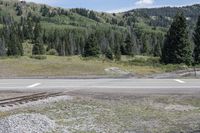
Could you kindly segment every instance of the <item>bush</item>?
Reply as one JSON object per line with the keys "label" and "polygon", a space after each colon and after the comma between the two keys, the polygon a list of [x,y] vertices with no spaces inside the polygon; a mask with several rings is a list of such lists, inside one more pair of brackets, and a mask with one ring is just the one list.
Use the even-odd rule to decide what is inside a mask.
{"label": "bush", "polygon": [[56,55],[57,57],[58,53],[56,49],[50,49],[47,53],[47,55]]}
{"label": "bush", "polygon": [[43,60],[47,59],[47,56],[41,55],[33,55],[29,57],[35,59],[39,60]]}
{"label": "bush", "polygon": [[111,50],[112,49],[107,49],[105,53],[106,58],[111,59],[109,60],[113,60],[113,54]]}
{"label": "bush", "polygon": [[160,63],[160,59],[156,57],[152,57],[146,58],[141,57],[137,58],[137,57],[133,59],[134,60],[129,61],[129,64],[141,66],[157,66],[162,65]]}
{"label": "bush", "polygon": [[163,65],[163,69],[164,68],[166,72],[171,72],[179,70],[185,70],[189,68],[184,64],[169,64],[167,65]]}
{"label": "bush", "polygon": [[45,49],[43,45],[39,43],[37,43],[33,45],[32,52],[33,55],[41,55],[45,54]]}

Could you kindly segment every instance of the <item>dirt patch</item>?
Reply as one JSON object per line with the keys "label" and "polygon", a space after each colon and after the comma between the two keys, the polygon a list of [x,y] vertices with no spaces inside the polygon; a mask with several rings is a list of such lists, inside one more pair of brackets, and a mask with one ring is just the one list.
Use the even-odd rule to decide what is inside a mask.
{"label": "dirt patch", "polygon": [[197,110],[200,108],[189,105],[169,105],[165,107],[165,110],[172,111],[190,111]]}
{"label": "dirt patch", "polygon": [[175,104],[169,103],[170,104],[161,103],[149,102],[149,105],[156,109],[160,110],[164,110],[172,112],[174,111],[179,112],[186,112],[198,110],[200,109],[199,107],[197,107],[190,105],[183,105],[177,104],[173,103]]}
{"label": "dirt patch", "polygon": [[109,67],[111,68],[106,68],[105,71],[106,73],[116,75],[130,75],[131,73],[127,71],[123,70],[119,69],[121,68],[115,67]]}

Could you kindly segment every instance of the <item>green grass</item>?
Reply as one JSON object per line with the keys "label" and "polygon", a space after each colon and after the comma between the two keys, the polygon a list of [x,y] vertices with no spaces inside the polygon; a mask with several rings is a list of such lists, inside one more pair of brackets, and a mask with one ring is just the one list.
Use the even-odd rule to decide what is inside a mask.
{"label": "green grass", "polygon": [[30,58],[29,52],[27,52],[27,56],[19,57],[4,57],[0,58],[0,77],[10,77],[43,76],[43,77],[50,76],[90,76],[94,75],[98,76],[102,75],[106,75],[109,74],[105,72],[105,69],[111,67],[117,67],[121,69],[122,70],[127,71],[141,75],[151,74],[156,73],[160,73],[183,69],[183,65],[163,65],[159,63],[159,58],[143,56],[127,57],[122,57],[122,61],[118,62],[113,61],[109,61],[101,58],[92,58],[86,59],[79,56],[70,56],[66,57],[54,56],[47,56],[47,58],[43,60],[33,59],[35,58]]}
{"label": "green grass", "polygon": [[165,34],[164,30],[165,32],[165,28],[157,27],[157,29],[156,30],[152,29],[154,28],[150,26],[143,22],[139,22],[141,23],[136,23],[136,28],[142,32],[145,33],[154,33],[161,34]]}
{"label": "green grass", "polygon": [[86,75],[99,75],[104,74],[104,67],[107,65],[99,61],[83,61],[81,58],[77,57],[64,57],[52,56],[48,56],[46,60],[42,60],[32,59],[28,57],[24,56],[25,57],[15,58],[8,58],[2,59],[0,60],[0,64],[3,64],[0,66],[1,76],[1,77],[8,76],[58,76],[67,76]]}
{"label": "green grass", "polygon": [[122,57],[122,63],[126,64],[127,66],[140,67],[141,69],[142,70],[138,69],[137,72],[138,73],[139,73],[143,74],[139,71],[142,71],[143,68],[146,68],[144,74],[149,71],[150,73],[150,68],[152,68],[152,73],[166,72],[170,72],[178,70],[181,70],[187,68],[187,66],[183,64],[176,64],[178,65],[168,64],[169,65],[162,64],[160,63],[160,59],[159,57],[143,56],[142,56],[138,55],[140,56],[128,57],[126,56]]}
{"label": "green grass", "polygon": [[104,70],[106,68],[114,66],[118,67],[122,67],[122,66],[118,64],[96,59],[85,60],[78,56],[68,57],[51,56],[47,56],[47,60],[39,60],[30,58],[27,56],[23,56],[25,57],[14,58],[16,57],[4,58],[0,59],[0,76],[3,77],[7,77],[7,76],[11,77],[16,76],[20,77],[27,76],[77,76],[98,75],[104,75],[106,74]]}

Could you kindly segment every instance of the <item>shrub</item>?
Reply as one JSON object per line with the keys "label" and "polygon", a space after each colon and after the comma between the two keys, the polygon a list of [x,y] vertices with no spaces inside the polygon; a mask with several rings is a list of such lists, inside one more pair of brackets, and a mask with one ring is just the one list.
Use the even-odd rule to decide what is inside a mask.
{"label": "shrub", "polygon": [[134,60],[129,61],[129,64],[141,66],[157,66],[162,65],[160,63],[160,59],[156,57],[152,57],[146,58],[141,57],[137,58],[137,57],[133,59]]}
{"label": "shrub", "polygon": [[33,55],[41,55],[45,54],[45,49],[43,45],[39,43],[37,43],[33,45],[32,52]]}
{"label": "shrub", "polygon": [[106,58],[111,59],[109,60],[113,60],[113,54],[111,50],[112,49],[107,49],[105,53]]}
{"label": "shrub", "polygon": [[47,55],[56,55],[57,57],[58,53],[56,49],[50,49],[47,53]]}

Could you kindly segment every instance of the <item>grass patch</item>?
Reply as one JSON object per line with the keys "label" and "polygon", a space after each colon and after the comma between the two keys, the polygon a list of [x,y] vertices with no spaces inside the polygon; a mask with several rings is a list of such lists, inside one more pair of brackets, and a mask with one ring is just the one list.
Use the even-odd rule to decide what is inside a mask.
{"label": "grass patch", "polygon": [[[155,57],[141,56],[136,56],[132,57],[124,56],[122,57],[122,61],[118,61],[118,62],[107,60],[102,57],[98,58],[84,58],[80,56],[69,56],[65,57],[46,55],[44,56],[39,55],[35,56],[12,57],[0,57],[0,77],[9,77],[44,76],[79,76],[98,75],[96,76],[105,75],[111,75],[105,72],[105,68],[117,67],[124,71],[128,71],[135,74],[142,75],[153,74],[158,73],[169,72],[177,70],[186,69],[186,65],[164,65],[159,63],[159,58]],[[112,76],[119,76],[119,74],[112,74]]]}
{"label": "grass patch", "polygon": [[[26,76],[77,76],[98,75],[105,75],[104,69],[108,67],[115,66],[114,64],[95,59],[87,60],[83,60],[81,57],[77,56],[67,57],[51,56],[47,56],[47,60],[38,60],[24,56],[25,57],[17,58],[8,58],[0,59],[0,77],[15,76],[21,77]],[[115,64],[118,66],[120,65]]]}
{"label": "grass patch", "polygon": [[43,60],[47,59],[47,56],[43,55],[31,55],[30,58],[39,60]]}
{"label": "grass patch", "polygon": [[70,56],[66,57],[54,56],[46,55],[48,56],[33,56],[29,57],[31,56],[15,57],[4,57],[0,58],[0,77],[13,77],[36,76],[76,76],[101,75],[105,75],[109,74],[105,72],[106,67],[107,68],[113,67],[117,67],[122,70],[127,71],[141,75],[151,74],[156,73],[161,73],[166,72],[183,69],[185,67],[182,65],[163,65],[159,63],[159,58],[143,56],[127,57],[122,57],[122,61],[116,62],[108,60],[101,58],[84,58],[80,56]]}
{"label": "grass patch", "polygon": [[0,118],[2,118],[10,115],[8,112],[0,112]]}
{"label": "grass patch", "polygon": [[[117,101],[113,96],[109,96],[110,100],[90,98],[77,97],[72,100],[68,101],[61,101],[40,106],[40,105],[33,107],[20,109],[12,111],[12,114],[25,113],[38,113],[46,115],[53,120],[60,126],[53,132],[61,132],[65,129],[71,133],[83,133],[87,132],[88,133],[93,132],[91,133],[103,132],[107,133],[114,132],[112,133],[123,132],[149,132],[154,133],[179,132],[181,131],[185,133],[197,130],[200,128],[200,115],[199,111],[195,110],[187,111],[166,110],[164,107],[172,104],[167,101],[174,101],[171,103],[178,103],[180,100],[183,101],[188,98],[192,98],[190,96],[186,96],[182,99],[181,96],[143,96],[139,98],[136,96],[121,97]],[[160,100],[159,102],[158,99],[163,99],[163,102],[168,104],[165,104],[163,108]],[[104,97],[106,93],[98,95]],[[199,97],[194,99],[199,100]]]}
{"label": "grass patch", "polygon": [[133,66],[133,67],[137,66],[141,67],[141,71],[144,68],[151,68],[152,72],[153,73],[160,72],[158,71],[163,72],[170,72],[178,70],[183,70],[189,67],[185,66],[187,65],[181,64],[176,64],[178,65],[172,64],[167,64],[169,65],[161,64],[160,62],[160,58],[158,57],[142,56],[137,56],[133,57],[123,57],[122,63],[126,64],[127,65]]}

